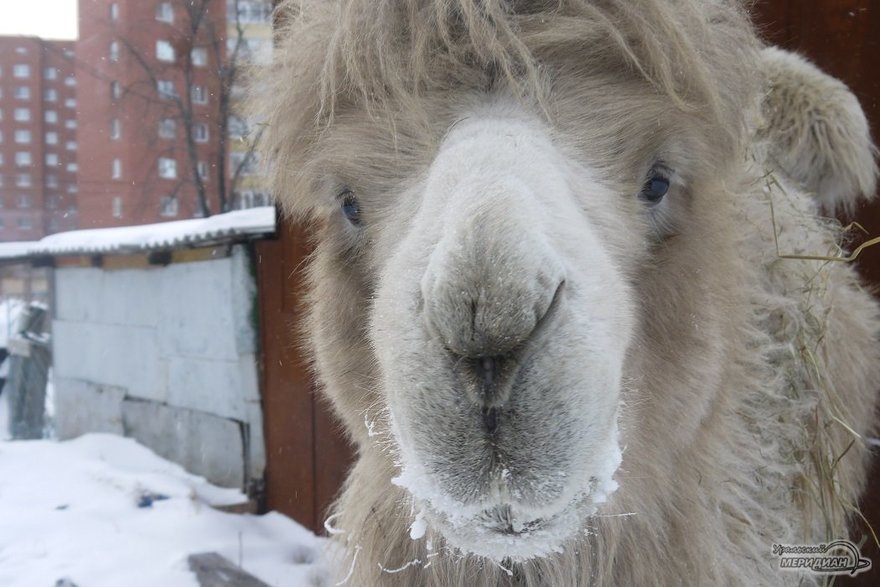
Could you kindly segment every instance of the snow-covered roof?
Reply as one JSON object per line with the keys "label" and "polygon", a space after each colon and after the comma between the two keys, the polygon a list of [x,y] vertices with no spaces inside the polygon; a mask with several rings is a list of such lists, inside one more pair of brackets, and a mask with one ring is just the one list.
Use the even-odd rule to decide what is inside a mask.
{"label": "snow-covered roof", "polygon": [[0,243],[0,260],[24,258],[28,256],[32,248],[40,242],[38,241],[21,241],[19,242],[8,242]]}
{"label": "snow-covered roof", "polygon": [[145,225],[110,228],[79,230],[54,234],[33,242],[0,243],[0,259],[7,260],[38,256],[81,255],[127,253],[209,245],[244,238],[275,233],[275,207],[267,206],[230,212],[202,218]]}

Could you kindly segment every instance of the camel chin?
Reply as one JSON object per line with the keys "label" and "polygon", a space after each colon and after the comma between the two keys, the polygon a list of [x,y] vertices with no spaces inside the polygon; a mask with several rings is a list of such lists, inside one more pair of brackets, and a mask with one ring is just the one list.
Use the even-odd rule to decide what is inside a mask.
{"label": "camel chin", "polygon": [[[604,451],[597,451],[604,458],[582,491],[580,484],[570,498],[538,507],[521,503],[509,496],[487,497],[479,503],[466,505],[450,500],[447,496],[433,492],[423,473],[419,475],[417,466],[403,467],[401,474],[391,481],[416,497],[416,506],[419,512],[410,531],[412,537],[421,538],[423,522],[432,527],[454,549],[501,563],[505,561],[521,562],[561,552],[578,534],[589,531],[589,518],[596,515],[612,496],[618,485],[613,476],[620,465],[622,457],[615,427],[613,437],[609,439]],[[509,471],[501,470],[502,483]]]}

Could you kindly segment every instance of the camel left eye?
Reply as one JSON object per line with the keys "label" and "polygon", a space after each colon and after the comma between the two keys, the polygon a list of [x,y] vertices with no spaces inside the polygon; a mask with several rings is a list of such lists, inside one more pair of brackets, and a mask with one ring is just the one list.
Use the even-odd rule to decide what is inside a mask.
{"label": "camel left eye", "polygon": [[650,177],[643,187],[639,197],[643,201],[652,204],[659,203],[665,196],[668,192],[670,187],[670,180],[661,175],[655,174]]}
{"label": "camel left eye", "polygon": [[349,190],[346,190],[339,195],[342,200],[341,207],[343,214],[350,223],[355,226],[359,226],[361,224],[360,205],[353,192]]}

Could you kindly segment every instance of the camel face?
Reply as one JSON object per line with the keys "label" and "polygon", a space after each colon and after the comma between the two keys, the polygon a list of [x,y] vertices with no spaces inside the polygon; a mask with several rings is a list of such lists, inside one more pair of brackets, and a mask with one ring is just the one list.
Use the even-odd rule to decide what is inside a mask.
{"label": "camel face", "polygon": [[527,557],[547,552],[572,534],[614,487],[612,476],[621,461],[616,428],[623,362],[631,335],[634,310],[626,279],[606,248],[602,226],[614,225],[613,195],[555,147],[538,121],[515,116],[508,108],[495,107],[456,124],[443,141],[422,182],[403,197],[419,199],[419,206],[382,270],[369,329],[380,367],[402,470],[396,482],[408,489],[450,542],[465,550],[495,557]]}

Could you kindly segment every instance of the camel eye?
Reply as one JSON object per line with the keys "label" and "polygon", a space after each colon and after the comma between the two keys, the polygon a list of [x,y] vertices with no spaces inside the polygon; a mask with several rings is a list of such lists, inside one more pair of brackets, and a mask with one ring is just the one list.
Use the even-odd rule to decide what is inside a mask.
{"label": "camel eye", "polygon": [[639,198],[643,201],[650,204],[657,204],[663,199],[669,190],[670,186],[669,179],[655,172],[651,176],[644,185],[640,194]]}
{"label": "camel eye", "polygon": [[360,226],[361,222],[360,209],[359,203],[354,194],[351,190],[346,189],[338,195],[341,200],[341,207],[343,214],[350,223],[355,226]]}

